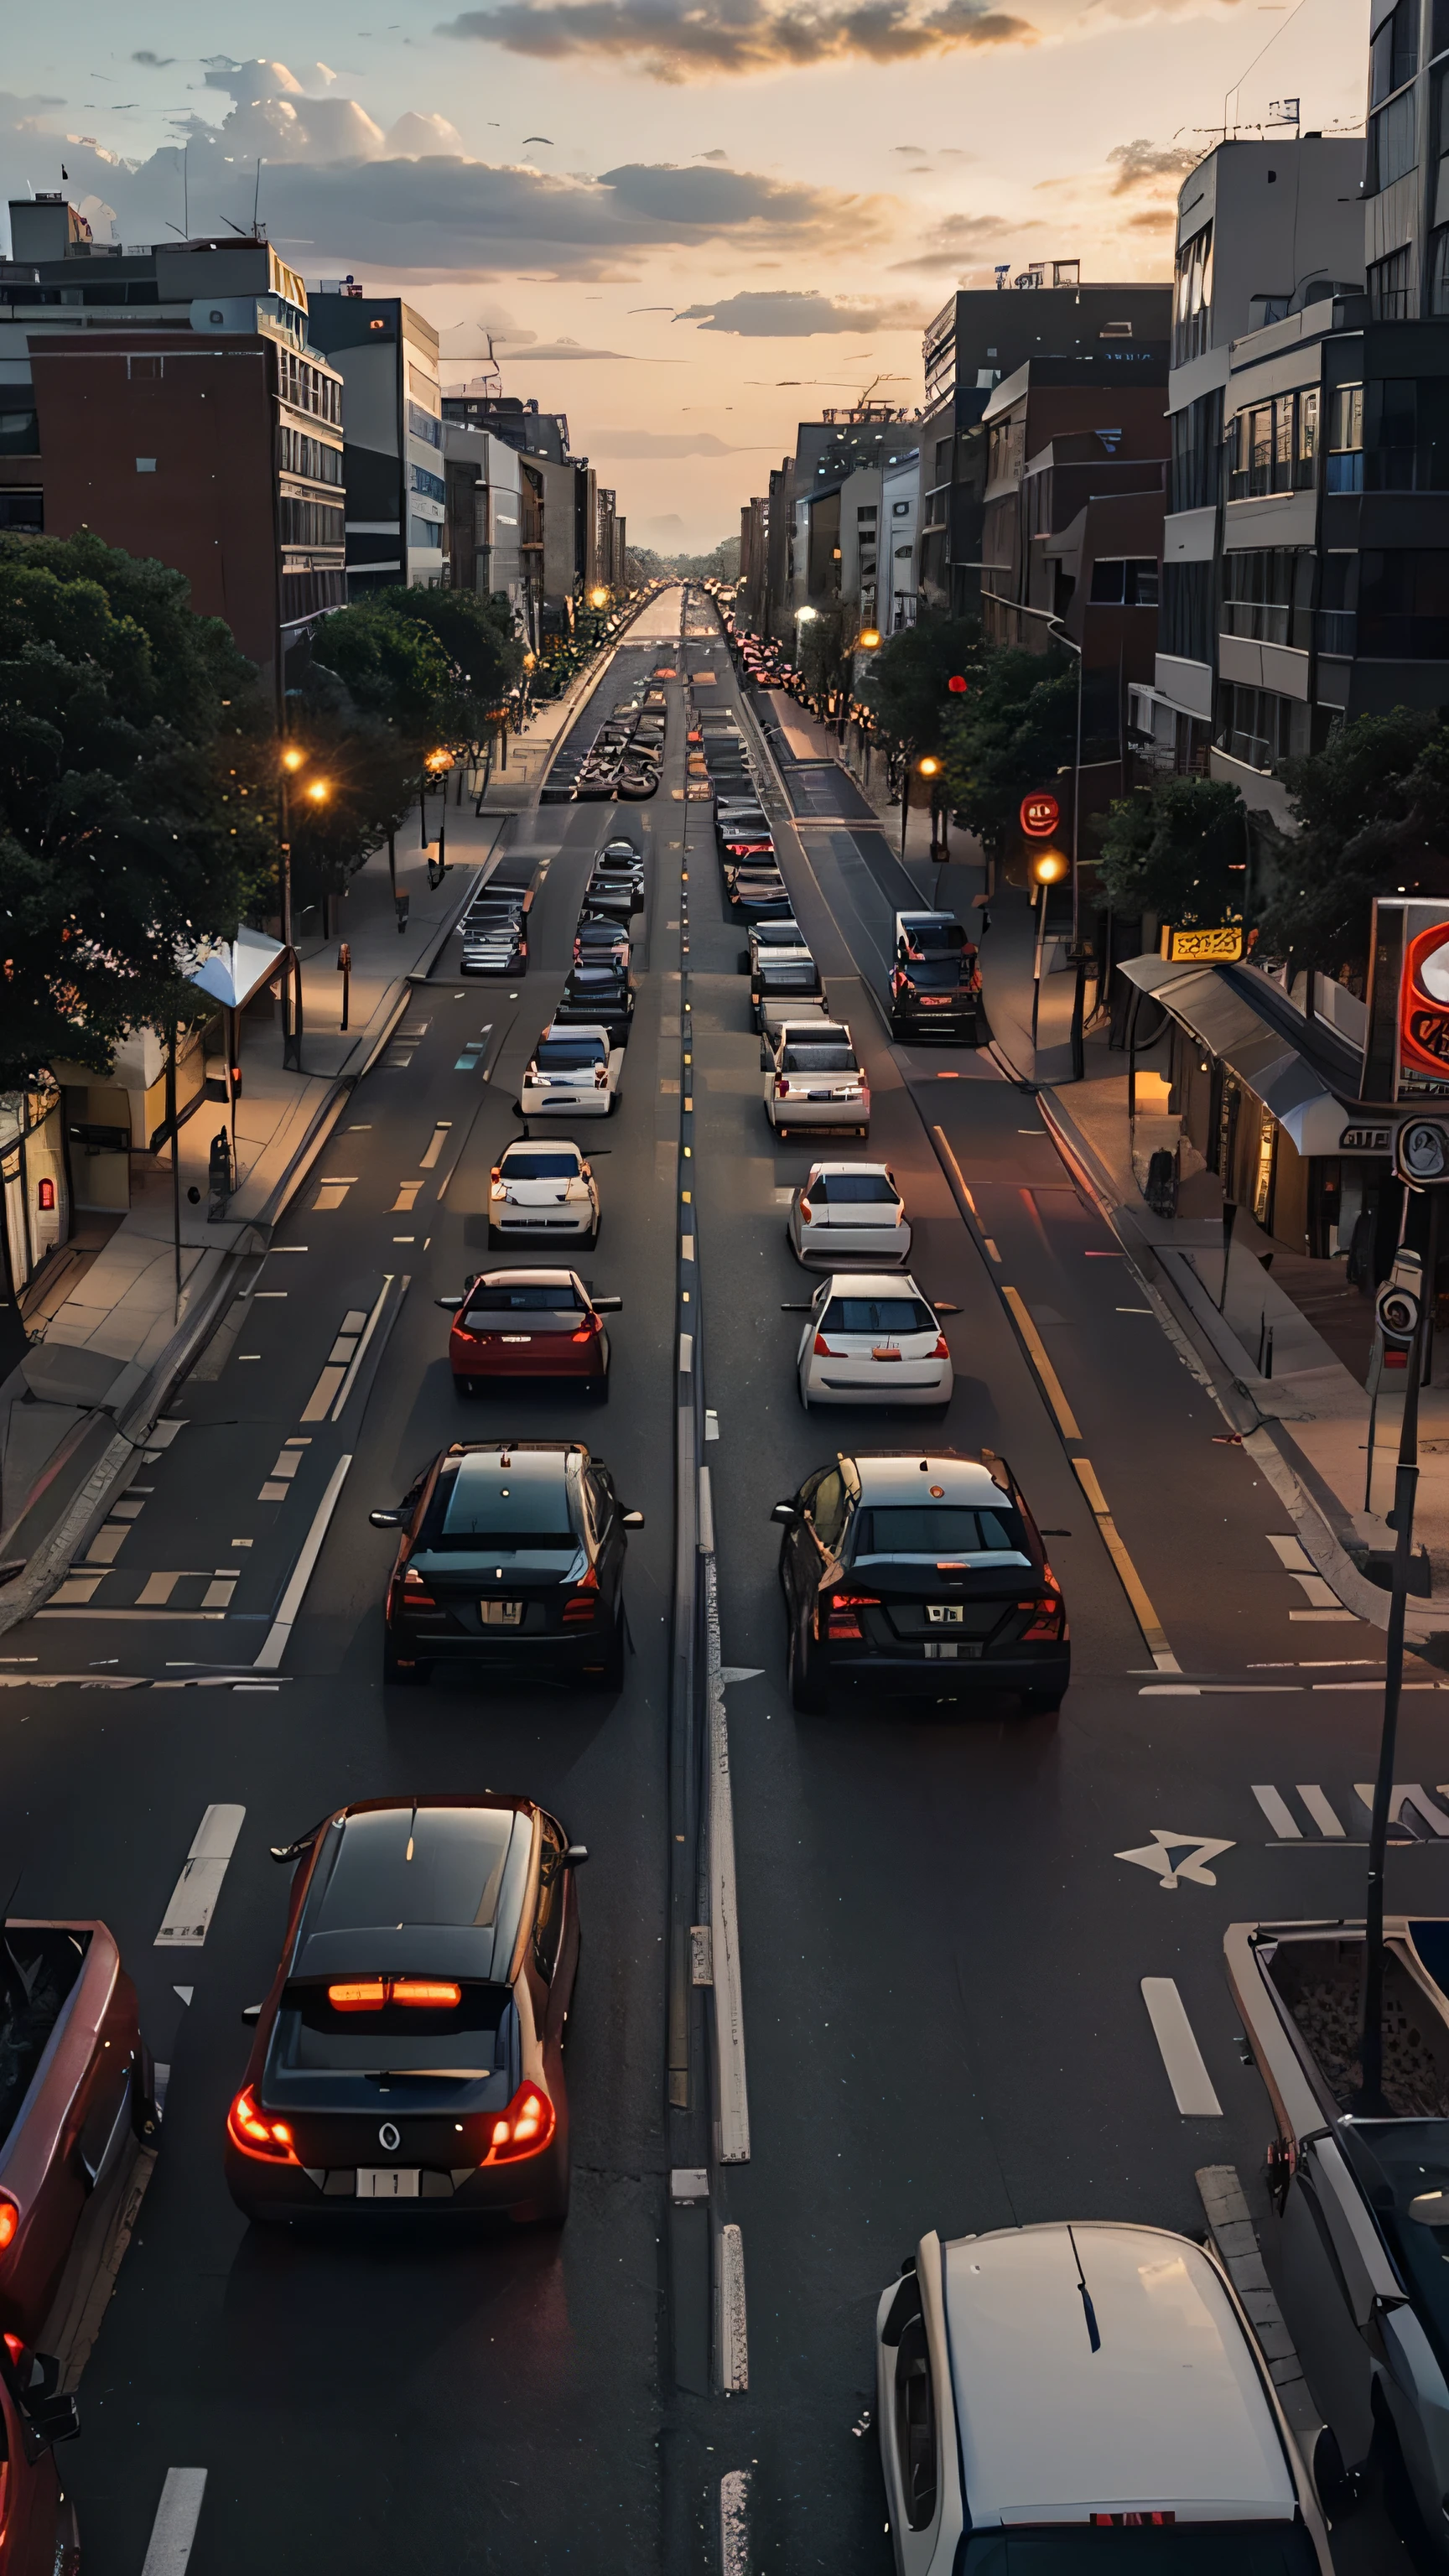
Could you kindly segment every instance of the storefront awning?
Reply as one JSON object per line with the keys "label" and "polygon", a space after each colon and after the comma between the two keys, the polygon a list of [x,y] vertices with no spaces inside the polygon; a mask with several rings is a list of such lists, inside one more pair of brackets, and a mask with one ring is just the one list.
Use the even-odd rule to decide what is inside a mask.
{"label": "storefront awning", "polygon": [[186,981],[224,1007],[241,1010],[270,979],[287,952],[280,943],[252,929],[242,928],[234,941],[219,943],[201,964],[184,969]]}
{"label": "storefront awning", "polygon": [[1365,1113],[1351,1099],[1339,1096],[1303,1051],[1248,1000],[1224,968],[1174,964],[1153,954],[1121,962],[1121,972],[1141,991],[1155,1000],[1258,1098],[1304,1156],[1391,1151],[1387,1128],[1382,1147],[1362,1145]]}

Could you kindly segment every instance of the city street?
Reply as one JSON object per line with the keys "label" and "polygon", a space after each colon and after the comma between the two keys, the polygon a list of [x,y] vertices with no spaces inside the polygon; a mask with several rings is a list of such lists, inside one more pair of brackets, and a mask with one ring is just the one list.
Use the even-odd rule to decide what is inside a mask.
{"label": "city street", "polygon": [[[749,2471],[749,2569],[883,2576],[891,2562],[873,2425],[875,2301],[918,2239],[1046,2219],[1116,2217],[1202,2234],[1198,2168],[1231,2163],[1255,2194],[1272,2117],[1222,1974],[1222,1932],[1234,1920],[1362,1914],[1367,1806],[1381,1719],[1382,1632],[1317,1599],[1286,1516],[1025,1089],[990,1051],[893,1045],[884,1014],[893,909],[921,899],[882,827],[831,807],[835,774],[781,756],[764,767],[782,867],[833,1002],[869,1066],[871,1138],[818,1149],[890,1163],[915,1230],[912,1275],[945,1301],[956,1385],[948,1417],[801,1409],[793,1368],[808,1280],[786,1240],[786,1205],[814,1153],[768,1126],[741,951],[704,804],[685,801],[684,673],[766,753],[708,603],[666,588],[626,633],[570,737],[582,745],[624,687],[668,666],[664,783],[651,803],[535,806],[508,822],[500,847],[538,857],[527,977],[464,981],[450,941],[259,1258],[112,1517],[115,1546],[0,1642],[0,1858],[12,1917],[102,1918],[116,1933],[167,2088],[161,2156],[80,2390],[83,2437],[63,2458],[81,2518],[86,2576],[139,2576],[168,2469],[208,2472],[189,2576],[311,2572],[717,2569],[722,2477]],[[368,2239],[247,2228],[223,2182],[222,2132],[284,1928],[288,1877],[267,1854],[349,1799],[489,1789],[539,1798],[591,1855],[578,1883],[584,1948],[568,2043],[574,2185],[567,2228],[420,2241],[404,2220]],[[1072,1619],[1073,1683],[1056,1718],[988,1697],[791,1711],[772,1507],[839,1450],[901,1448],[1006,1456],[1046,1534]],[[506,1692],[441,1672],[426,1689],[383,1688],[382,1603],[394,1542],[367,1524],[448,1441],[510,1434],[584,1438],[646,1521],[628,1543],[628,1673],[618,1696]],[[633,930],[639,995],[616,1116],[586,1133],[604,1213],[581,1276],[619,1298],[606,1407],[539,1390],[460,1404],[436,1305],[486,1263],[488,1172],[512,1135],[522,1068],[563,982],[590,860],[617,833],[643,846],[648,892]],[[668,2084],[670,1894],[696,1860],[674,1844],[669,1717],[676,1550],[675,1262],[681,1116],[692,1109],[693,1214],[733,1805],[750,2158],[726,2165],[712,2152],[701,1992],[693,1992],[688,2104]],[[711,2228],[741,2231],[749,2385],[712,2396],[677,2369],[682,2313],[700,2293],[670,2234],[670,2171],[708,2166]],[[157,1941],[204,1812],[245,1809],[201,1943]],[[1174,1979],[1220,2111],[1184,2117],[1144,2004],[1143,1978]],[[1441,1679],[1409,1658],[1398,1771],[1445,1801]],[[1449,1913],[1449,1818],[1391,1849],[1389,1909]],[[1412,2564],[1375,2491],[1333,2541],[1344,2574]],[[683,1001],[692,1022],[692,1093],[679,1082]]]}

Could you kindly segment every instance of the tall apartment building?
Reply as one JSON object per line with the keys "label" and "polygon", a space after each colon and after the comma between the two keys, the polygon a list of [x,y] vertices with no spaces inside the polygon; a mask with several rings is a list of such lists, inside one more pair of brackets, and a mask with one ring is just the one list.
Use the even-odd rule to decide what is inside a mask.
{"label": "tall apartment building", "polygon": [[346,386],[347,581],[349,598],[357,600],[378,589],[401,584],[446,585],[446,482],[443,466],[443,412],[436,329],[401,297],[371,297],[351,279],[325,283],[311,301],[312,342],[326,352]]}
{"label": "tall apartment building", "polygon": [[0,262],[0,525],[68,536],[85,525],[110,542],[184,573],[198,614],[221,616],[274,689],[288,650],[345,597],[342,380],[310,340],[307,288],[267,242],[234,237],[131,249],[98,245],[61,194],[11,203],[12,257]]}

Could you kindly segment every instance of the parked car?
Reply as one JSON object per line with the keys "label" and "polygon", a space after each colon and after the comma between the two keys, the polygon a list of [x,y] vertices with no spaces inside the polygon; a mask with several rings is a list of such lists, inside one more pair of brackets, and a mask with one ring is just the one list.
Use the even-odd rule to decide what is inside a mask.
{"label": "parked car", "polygon": [[624,1049],[611,1047],[608,1029],[597,1022],[558,1026],[552,1023],[541,1034],[523,1074],[518,1114],[526,1117],[562,1114],[603,1117],[611,1115],[617,1100],[624,1062]]}
{"label": "parked car", "polygon": [[912,1232],[894,1175],[885,1164],[813,1162],[807,1180],[793,1192],[786,1230],[793,1250],[804,1265],[823,1261],[834,1267],[843,1256],[861,1257],[873,1268],[904,1267],[910,1256]]}
{"label": "parked car", "polygon": [[631,957],[631,945],[627,927],[603,915],[585,912],[576,926],[573,956],[574,962],[594,964],[613,962],[627,970]]}
{"label": "parked car", "polygon": [[1449,1917],[1390,1917],[1385,1924],[1383,2079],[1379,2101],[1360,2099],[1357,2086],[1365,1927],[1353,1921],[1234,1923],[1224,1938],[1229,1982],[1276,2125],[1268,2152],[1270,2261],[1312,2395],[1352,2471],[1376,2440],[1399,2455],[1438,2560],[1449,2554],[1449,2029]]}
{"label": "parked car", "polygon": [[573,1873],[588,1855],[536,1801],[485,1794],[376,1799],[342,1808],[273,1858],[295,1863],[280,1961],[256,2022],[244,2080],[226,2117],[225,2172],[233,2200],[250,2220],[326,2219],[356,2229],[383,2219],[421,2229],[488,2216],[557,2224],[568,2214],[570,2163],[562,2043],[580,1947]]}
{"label": "parked car", "polygon": [[521,920],[483,926],[464,926],[461,971],[466,975],[521,975],[527,971],[528,944]]}
{"label": "parked car", "polygon": [[33,2354],[15,2334],[0,2338],[0,2576],[80,2576],[79,2535],[74,2505],[64,2489],[53,2446],[74,2436],[80,2425],[75,2397],[57,2395],[58,2367],[54,2359]]}
{"label": "parked car", "polygon": [[862,1137],[868,1134],[871,1102],[868,1076],[857,1054],[848,1024],[805,1021],[788,1020],[772,1036],[773,1054],[764,1076],[764,1105],[767,1118],[781,1137],[793,1129],[820,1127],[850,1129]]}
{"label": "parked car", "polygon": [[625,868],[609,869],[601,862],[595,866],[585,888],[584,903],[590,913],[621,921],[627,926],[633,915],[644,907],[644,891],[642,873]]}
{"label": "parked car", "polygon": [[491,1172],[488,1211],[490,1247],[504,1240],[549,1238],[588,1245],[596,1239],[600,1216],[598,1183],[580,1147],[570,1140],[552,1139],[538,1143],[524,1138],[507,1144]]}
{"label": "parked car", "polygon": [[877,2304],[875,2418],[897,2576],[1129,2576],[1333,2576],[1325,2514],[1246,2315],[1215,2256],[1189,2239],[1155,2228],[1093,2220],[1006,2228],[945,2243],[929,2233]]}
{"label": "parked car", "polygon": [[1070,1641],[1065,1605],[1035,1521],[1006,1462],[919,1449],[839,1456],[773,1510],[783,1532],[780,1561],[793,1703],[801,1711],[823,1712],[832,1683],[864,1683],[883,1695],[936,1697],[983,1690],[1016,1692],[1032,1713],[1056,1710],[1070,1680]]}
{"label": "parked car", "polygon": [[730,900],[736,911],[743,918],[781,917],[789,911],[791,899],[783,878],[774,865],[760,864],[726,871],[726,882]]}
{"label": "parked car", "polygon": [[152,2141],[160,2134],[152,2062],[140,2034],[135,1988],[122,1966],[117,1941],[103,1922],[7,1919],[0,1940],[0,2329],[35,2347],[94,2199],[117,2173],[133,2139]]}
{"label": "parked car", "polygon": [[813,1403],[932,1406],[945,1410],[955,1386],[951,1356],[938,1316],[955,1308],[938,1308],[924,1297],[912,1277],[863,1271],[835,1271],[821,1283],[808,1309],[797,1356],[798,1389],[805,1410]]}
{"label": "parked car", "polygon": [[570,970],[554,1012],[553,1024],[557,1029],[578,1025],[602,1025],[606,1029],[611,1049],[626,1045],[636,1006],[636,987],[626,970],[607,964],[576,964]]}
{"label": "parked car", "polygon": [[760,1065],[763,1072],[773,1064],[776,1041],[781,1028],[788,1023],[799,1031],[812,1022],[822,1028],[836,1026],[826,997],[822,994],[815,996],[788,993],[781,997],[767,996],[758,1007],[755,1017],[761,1040]]}
{"label": "parked car", "polygon": [[422,1682],[436,1661],[471,1663],[552,1681],[586,1679],[615,1690],[622,1684],[624,1647],[622,1584],[628,1530],[643,1525],[643,1515],[623,1509],[606,1466],[580,1442],[513,1441],[451,1446],[423,1472],[397,1507],[372,1513],[372,1526],[402,1530],[385,1609],[384,1679]]}
{"label": "parked car", "polygon": [[793,1009],[808,1017],[812,1001],[823,1005],[823,988],[817,965],[808,952],[779,958],[763,957],[751,977],[751,1009],[755,1027],[762,1031],[772,1014],[778,1020]]}
{"label": "parked car", "polygon": [[794,961],[811,956],[804,932],[792,916],[752,922],[749,927],[747,948],[740,955],[739,970],[752,976],[763,961]]}

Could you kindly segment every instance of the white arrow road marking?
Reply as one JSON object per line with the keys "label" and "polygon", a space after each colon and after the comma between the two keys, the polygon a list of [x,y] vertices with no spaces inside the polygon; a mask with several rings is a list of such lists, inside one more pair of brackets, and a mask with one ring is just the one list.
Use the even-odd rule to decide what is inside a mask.
{"label": "white arrow road marking", "polygon": [[720,1671],[720,1681],[726,1685],[761,1676],[765,1668],[741,1667],[722,1667]]}
{"label": "white arrow road marking", "polygon": [[[1158,1875],[1164,1889],[1175,1890],[1183,1879],[1209,1888],[1217,1885],[1216,1875],[1205,1865],[1235,1847],[1231,1841],[1178,1832],[1170,1829],[1154,1828],[1150,1845],[1116,1853],[1115,1857],[1142,1867]],[[1180,1851],[1188,1856],[1174,1858]]]}
{"label": "white arrow road marking", "polygon": [[194,1996],[194,1985],[178,1985],[173,1986],[173,1991],[188,2008],[191,2004]]}

